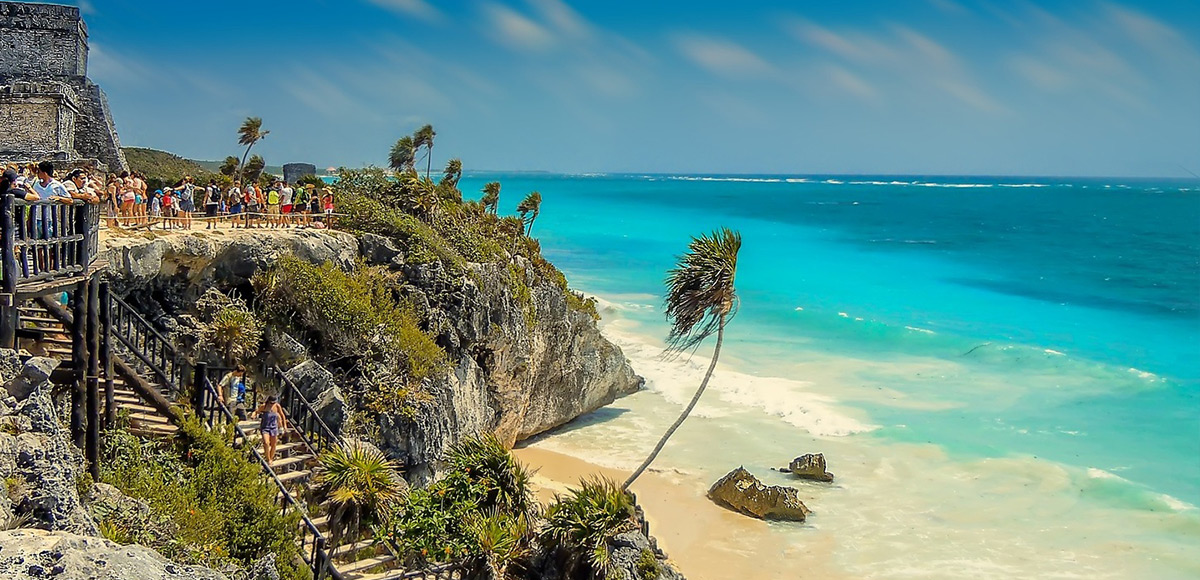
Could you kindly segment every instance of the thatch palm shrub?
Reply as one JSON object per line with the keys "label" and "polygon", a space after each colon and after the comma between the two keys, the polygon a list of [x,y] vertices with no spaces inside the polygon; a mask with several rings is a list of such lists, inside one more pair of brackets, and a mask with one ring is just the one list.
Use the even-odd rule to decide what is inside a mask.
{"label": "thatch palm shrub", "polygon": [[487,509],[494,509],[531,519],[536,516],[537,506],[530,484],[531,475],[527,468],[517,460],[493,433],[465,438],[451,447],[446,456],[446,484],[455,496],[469,497],[481,507]]}
{"label": "thatch palm shrub", "polygon": [[204,342],[214,350],[223,354],[227,363],[243,361],[259,353],[265,325],[251,311],[237,301],[219,310],[205,329]]}
{"label": "thatch palm shrub", "polygon": [[622,485],[626,490],[648,467],[661,451],[669,439],[688,417],[705,391],[719,358],[726,324],[735,312],[736,293],[734,284],[741,241],[740,234],[726,227],[708,234],[692,238],[687,252],[677,258],[676,266],[669,272],[666,280],[667,292],[665,300],[666,316],[672,325],[667,341],[667,355],[674,355],[695,349],[703,340],[715,333],[717,337],[712,359],[699,387],[684,411],[664,434],[650,454]]}
{"label": "thatch palm shrub", "polygon": [[411,136],[403,136],[392,147],[389,154],[389,167],[397,172],[402,172],[413,169],[415,158],[415,144]]}
{"label": "thatch palm shrub", "polygon": [[346,447],[336,446],[321,455],[322,470],[316,481],[323,486],[331,501],[330,514],[330,526],[336,543],[348,533],[355,537],[363,527],[377,524],[390,510],[390,506],[400,498],[407,486],[396,473],[397,466],[377,449],[361,445],[353,445]]}
{"label": "thatch palm shrub", "polygon": [[576,577],[575,572],[581,565],[587,567],[593,578],[606,578],[611,564],[610,539],[618,534],[637,529],[636,508],[633,496],[609,479],[599,477],[581,481],[581,488],[573,489],[565,496],[559,495],[546,511],[539,537],[540,542],[548,549],[558,550],[568,558],[565,564],[564,577]]}
{"label": "thatch palm shrub", "polygon": [[481,514],[474,514],[467,523],[467,530],[478,547],[478,553],[475,558],[475,568],[485,580],[504,580],[509,578],[511,568],[531,552],[529,537],[530,525],[529,519],[523,516],[510,514],[493,508]]}

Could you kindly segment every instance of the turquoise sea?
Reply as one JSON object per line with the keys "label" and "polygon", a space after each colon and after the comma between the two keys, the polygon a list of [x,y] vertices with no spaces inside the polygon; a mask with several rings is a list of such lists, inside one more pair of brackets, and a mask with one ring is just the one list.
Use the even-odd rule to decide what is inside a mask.
{"label": "turquoise sea", "polygon": [[691,236],[725,225],[740,230],[744,239],[737,282],[741,300],[713,386],[695,415],[671,443],[657,465],[700,493],[715,479],[740,463],[774,484],[787,481],[766,471],[804,452],[825,451],[838,484],[803,489],[817,516],[803,526],[771,525],[765,533],[787,550],[803,548],[816,534],[830,541],[833,562],[846,576],[878,578],[991,577],[1200,578],[1200,184],[1200,180],[1078,179],[913,176],[773,176],[470,174],[459,187],[470,197],[487,181],[502,181],[501,211],[510,214],[527,191],[540,190],[544,202],[532,232],[549,258],[566,272],[573,286],[601,299],[604,329],[648,379],[647,389],[566,428],[537,444],[618,468],[636,463],[693,392],[710,350],[673,362],[658,357],[667,326],[661,315],[662,278]]}

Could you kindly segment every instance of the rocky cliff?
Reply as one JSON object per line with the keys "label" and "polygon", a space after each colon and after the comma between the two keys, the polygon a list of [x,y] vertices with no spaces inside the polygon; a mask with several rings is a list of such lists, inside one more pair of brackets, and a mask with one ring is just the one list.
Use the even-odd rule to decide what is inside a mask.
{"label": "rocky cliff", "polygon": [[[417,414],[393,413],[379,417],[378,444],[393,456],[403,459],[416,479],[424,478],[447,446],[465,434],[493,431],[510,444],[563,424],[638,389],[642,383],[618,349],[601,335],[590,314],[572,307],[562,289],[535,276],[528,263],[518,256],[513,264],[467,264],[466,275],[449,275],[441,263],[409,263],[403,251],[387,238],[366,233],[360,238],[342,232],[306,230],[242,231],[110,239],[103,243],[103,256],[110,263],[117,292],[138,297],[138,305],[157,311],[159,323],[170,328],[172,317],[184,313],[210,287],[252,297],[251,278],[288,253],[316,264],[328,262],[347,270],[360,262],[388,267],[406,296],[427,314],[425,324],[451,360],[452,371],[424,386],[432,398]],[[310,365],[303,380],[311,399],[344,400],[332,375]],[[288,337],[275,337],[272,344],[305,358],[305,346]]]}

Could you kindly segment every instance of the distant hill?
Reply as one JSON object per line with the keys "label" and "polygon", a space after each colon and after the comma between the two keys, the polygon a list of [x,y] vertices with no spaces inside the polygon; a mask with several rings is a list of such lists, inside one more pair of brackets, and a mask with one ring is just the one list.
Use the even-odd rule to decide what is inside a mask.
{"label": "distant hill", "polygon": [[216,168],[210,169],[197,162],[179,157],[171,153],[147,148],[131,147],[124,147],[123,151],[130,168],[152,178],[167,181],[177,180],[187,174],[197,178],[216,173]]}

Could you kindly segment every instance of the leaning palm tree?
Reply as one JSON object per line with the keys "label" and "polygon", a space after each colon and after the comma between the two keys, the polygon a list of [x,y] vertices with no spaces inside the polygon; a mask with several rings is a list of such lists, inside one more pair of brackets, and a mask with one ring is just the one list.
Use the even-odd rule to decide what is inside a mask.
{"label": "leaning palm tree", "polygon": [[461,178],[463,169],[461,160],[457,158],[453,158],[448,161],[443,173],[443,177],[438,184],[445,185],[452,189],[457,188],[457,183]]}
{"label": "leaning palm tree", "polygon": [[389,167],[398,173],[413,168],[415,161],[415,155],[416,148],[413,137],[409,136],[404,136],[397,141],[390,150],[389,159]]}
{"label": "leaning palm tree", "polygon": [[517,207],[517,211],[521,216],[522,220],[527,224],[526,236],[530,235],[534,223],[540,212],[540,206],[542,199],[539,192],[533,191],[524,199],[520,203]]}
{"label": "leaning palm tree", "polygon": [[232,177],[238,173],[241,163],[237,157],[233,156],[227,156],[220,166],[219,171],[222,175]]}
{"label": "leaning palm tree", "polygon": [[413,136],[414,144],[417,149],[424,147],[426,150],[426,160],[427,164],[426,179],[430,179],[432,150],[436,133],[431,124],[427,124],[415,132]]}
{"label": "leaning palm tree", "polygon": [[626,489],[646,470],[697,404],[705,390],[716,366],[722,345],[725,326],[736,310],[736,293],[734,285],[738,255],[741,245],[741,234],[726,227],[712,233],[693,238],[686,253],[677,258],[676,266],[669,272],[666,280],[667,292],[665,300],[666,316],[672,325],[667,341],[667,355],[676,355],[694,349],[704,340],[715,332],[717,337],[711,362],[697,391],[683,412],[664,434],[650,454],[624,483],[622,488]]}
{"label": "leaning palm tree", "polygon": [[483,189],[483,195],[480,200],[481,204],[485,210],[489,212],[493,215],[497,215],[498,207],[499,195],[502,185],[498,182],[488,182]]}
{"label": "leaning palm tree", "polygon": [[259,141],[266,137],[271,131],[262,129],[262,119],[258,117],[250,117],[246,119],[238,130],[239,139],[238,144],[248,146],[241,160],[240,167],[245,167],[246,161],[252,147]]}

